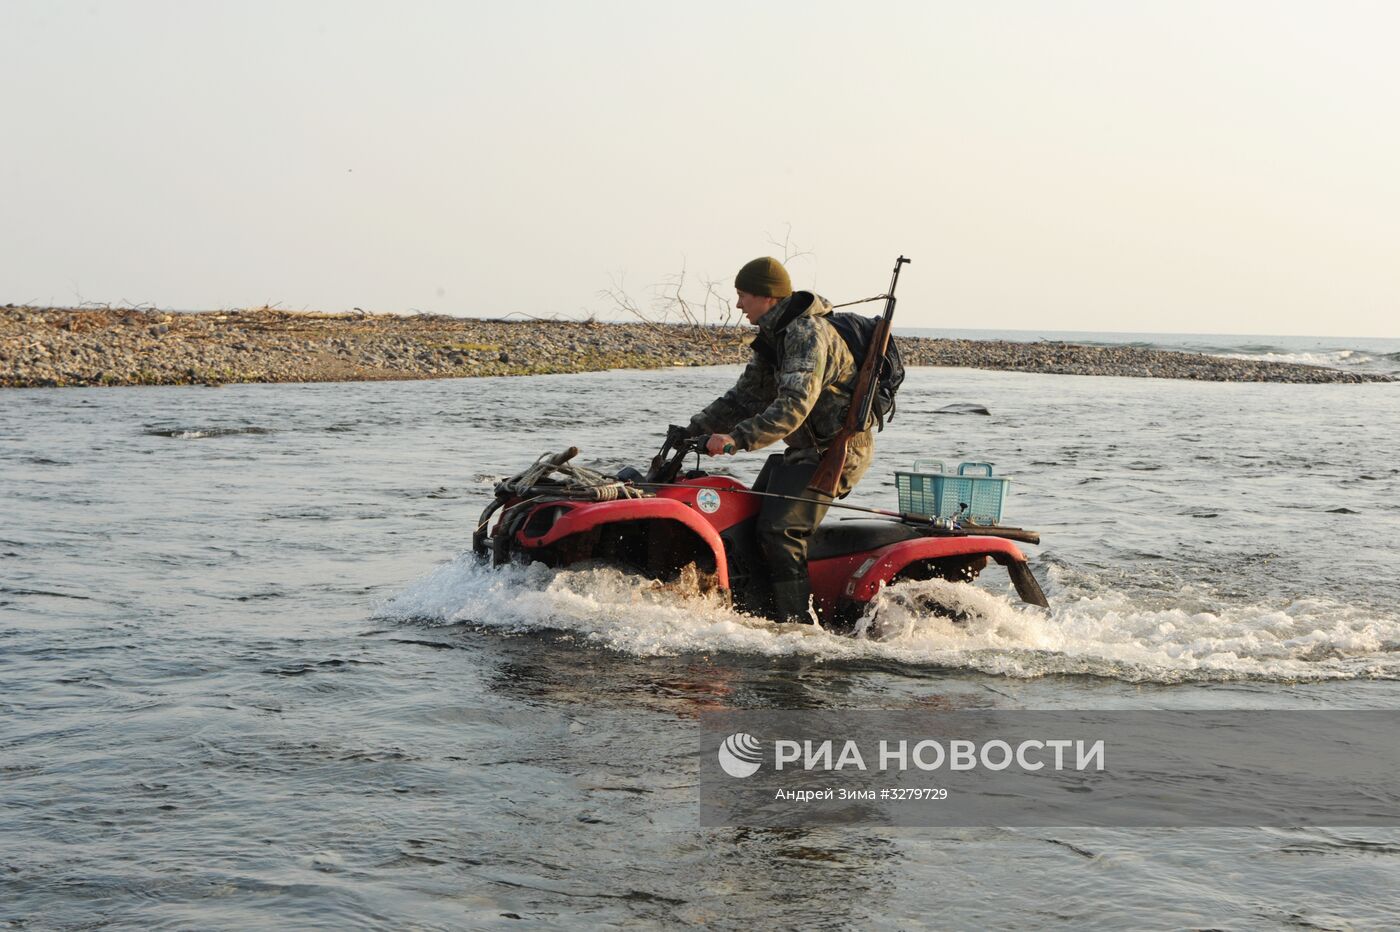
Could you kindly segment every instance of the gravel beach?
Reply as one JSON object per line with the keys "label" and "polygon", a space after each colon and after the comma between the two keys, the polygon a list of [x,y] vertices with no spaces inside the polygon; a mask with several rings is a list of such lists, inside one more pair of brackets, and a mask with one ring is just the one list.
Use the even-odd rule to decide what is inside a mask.
{"label": "gravel beach", "polygon": [[[8,305],[0,309],[0,387],[101,386],[388,380],[563,373],[612,369],[735,364],[747,359],[753,328],[583,321],[474,319],[432,315],[334,314],[260,309],[211,312],[168,312],[138,309],[46,308]],[[1090,346],[1056,342],[1023,343],[899,337],[901,350],[907,366],[946,366],[1048,373],[1249,382],[1316,383],[1394,381],[1388,376],[1301,365],[1245,360],[1118,346]]]}

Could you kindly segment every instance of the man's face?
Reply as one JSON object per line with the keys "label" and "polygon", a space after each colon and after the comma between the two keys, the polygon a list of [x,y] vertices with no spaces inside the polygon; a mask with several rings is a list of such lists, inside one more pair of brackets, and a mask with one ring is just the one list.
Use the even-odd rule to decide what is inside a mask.
{"label": "man's face", "polygon": [[736,305],[745,315],[750,324],[755,324],[779,302],[779,298],[754,295],[744,291],[736,289],[737,297]]}

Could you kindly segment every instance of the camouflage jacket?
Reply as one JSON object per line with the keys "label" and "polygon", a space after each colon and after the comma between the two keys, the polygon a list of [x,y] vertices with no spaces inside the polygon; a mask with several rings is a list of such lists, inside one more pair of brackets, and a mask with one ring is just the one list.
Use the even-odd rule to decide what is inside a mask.
{"label": "camouflage jacket", "polygon": [[[691,419],[692,432],[731,433],[740,449],[757,450],[786,439],[786,463],[817,463],[844,424],[859,368],[844,340],[824,318],[831,314],[831,306],[822,297],[798,291],[760,318],[752,356],[735,386]],[[850,439],[837,497],[847,495],[868,468],[874,451],[873,433],[868,430]],[[772,350],[761,352],[763,341]]]}

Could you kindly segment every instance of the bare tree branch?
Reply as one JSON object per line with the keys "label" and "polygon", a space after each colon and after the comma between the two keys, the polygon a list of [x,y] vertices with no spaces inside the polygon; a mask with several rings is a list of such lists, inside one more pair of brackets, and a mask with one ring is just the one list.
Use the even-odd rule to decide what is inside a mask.
{"label": "bare tree branch", "polygon": [[715,303],[718,314],[722,310],[722,316],[719,320],[720,326],[727,327],[733,325],[732,318],[734,310],[732,303],[724,293],[724,288],[719,281],[708,279],[703,282],[706,288],[704,307],[708,310],[712,299]]}
{"label": "bare tree branch", "polygon": [[717,353],[723,349],[723,328],[738,326],[734,307],[725,294],[727,287],[719,280],[703,278],[694,284],[689,273],[688,262],[683,256],[680,269],[648,287],[650,295],[650,309],[646,311],[628,291],[622,273],[610,274],[610,287],[598,291],[599,297],[607,299],[615,309],[640,321],[659,334],[661,326],[681,326],[689,328],[695,339],[704,341]]}
{"label": "bare tree branch", "polygon": [[802,249],[796,244],[791,242],[791,234],[792,226],[789,221],[786,226],[783,240],[780,242],[770,234],[765,233],[769,244],[783,251],[783,260],[784,265],[797,258],[813,255],[812,250]]}
{"label": "bare tree branch", "polygon": [[628,293],[625,286],[624,273],[618,272],[610,275],[611,287],[598,291],[599,297],[610,299],[616,308],[624,313],[637,318],[650,329],[660,332],[656,322],[642,310]]}

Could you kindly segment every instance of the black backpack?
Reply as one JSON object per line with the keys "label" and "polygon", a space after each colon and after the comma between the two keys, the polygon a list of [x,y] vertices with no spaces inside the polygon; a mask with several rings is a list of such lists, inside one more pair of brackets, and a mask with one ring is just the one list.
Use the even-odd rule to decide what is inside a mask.
{"label": "black backpack", "polygon": [[[886,349],[871,409],[881,431],[887,420],[892,420],[896,409],[895,396],[905,377],[905,372],[895,338],[891,333]],[[836,312],[825,318],[845,342],[853,357],[858,370],[863,365],[881,318],[864,316],[853,312]],[[810,306],[812,298],[809,292],[795,292],[779,329],[798,316]],[[761,335],[752,342],[753,349],[772,366],[777,366],[776,350],[765,336]]]}
{"label": "black backpack", "polygon": [[[896,408],[895,396],[905,377],[905,371],[895,338],[890,334],[879,375],[872,407],[879,429],[883,430],[885,422],[893,419]],[[876,330],[881,321],[880,317],[868,317],[852,312],[836,312],[827,318],[843,339],[854,357],[857,367],[861,366],[870,349]]]}

